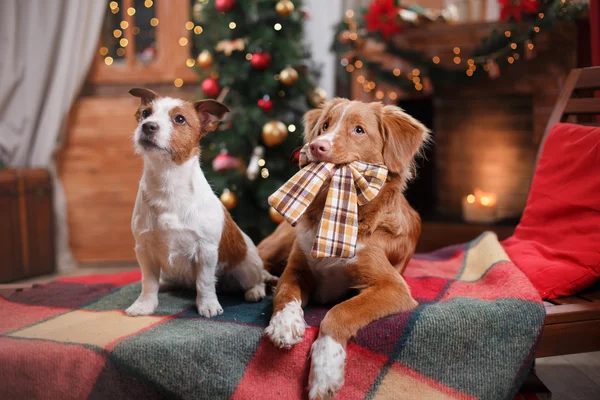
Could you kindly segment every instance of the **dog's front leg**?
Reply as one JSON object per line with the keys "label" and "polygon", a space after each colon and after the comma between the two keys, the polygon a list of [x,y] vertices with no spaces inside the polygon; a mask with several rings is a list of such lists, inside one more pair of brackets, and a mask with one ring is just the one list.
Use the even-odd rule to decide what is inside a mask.
{"label": "dog's front leg", "polygon": [[294,345],[300,342],[305,332],[306,326],[302,307],[308,302],[309,294],[312,287],[314,279],[309,269],[305,256],[302,252],[296,241],[291,251],[287,266],[279,280],[273,302],[273,315],[265,332],[275,346],[282,348],[289,349]]}
{"label": "dog's front leg", "polygon": [[209,318],[216,316],[223,313],[223,309],[218,300],[216,293],[216,271],[218,260],[218,247],[214,246],[202,248],[202,262],[198,267],[196,283],[196,287],[197,293],[196,302],[198,313],[202,316]]}
{"label": "dog's front leg", "polygon": [[142,272],[142,289],[141,293],[137,299],[125,312],[131,316],[139,316],[152,314],[158,305],[159,278],[160,276],[160,266],[152,260],[150,258],[146,249],[137,244],[135,248],[136,256]]}
{"label": "dog's front leg", "polygon": [[419,304],[412,298],[408,285],[402,277],[389,262],[383,250],[377,247],[369,246],[358,252],[354,260],[345,267],[346,271],[354,286],[361,289],[359,294],[335,306],[327,313],[320,326],[319,338],[312,344],[311,369],[309,377],[309,396],[311,400],[333,398],[344,382],[344,369],[347,343],[359,330],[374,320],[400,312],[411,310]]}

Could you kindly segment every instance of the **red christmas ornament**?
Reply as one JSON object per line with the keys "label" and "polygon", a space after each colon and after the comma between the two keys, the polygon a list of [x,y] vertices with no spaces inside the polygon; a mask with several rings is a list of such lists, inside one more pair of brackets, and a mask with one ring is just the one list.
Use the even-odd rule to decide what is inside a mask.
{"label": "red christmas ornament", "polygon": [[389,39],[391,35],[402,32],[402,28],[397,21],[397,15],[401,8],[396,6],[395,0],[374,0],[369,7],[368,12],[363,16],[366,23],[366,28],[368,32],[380,32],[384,39]]}
{"label": "red christmas ornament", "polygon": [[239,160],[232,156],[224,149],[220,154],[216,156],[212,163],[212,167],[215,172],[221,172],[230,169],[237,169],[239,166]]}
{"label": "red christmas ornament", "polygon": [[264,70],[264,69],[268,68],[271,63],[271,55],[267,52],[261,52],[259,53],[254,53],[250,61],[253,68],[258,69]]}
{"label": "red christmas ornament", "polygon": [[229,11],[235,6],[236,0],[215,0],[215,8],[220,12],[224,13]]}
{"label": "red christmas ornament", "polygon": [[203,82],[202,81],[201,88],[203,92],[207,97],[211,97],[214,98],[218,96],[221,90],[220,86],[217,80],[213,78],[207,78]]}
{"label": "red christmas ornament", "polygon": [[273,106],[273,101],[268,97],[270,96],[264,96],[262,99],[258,100],[257,104],[264,112],[268,113],[272,110]]}

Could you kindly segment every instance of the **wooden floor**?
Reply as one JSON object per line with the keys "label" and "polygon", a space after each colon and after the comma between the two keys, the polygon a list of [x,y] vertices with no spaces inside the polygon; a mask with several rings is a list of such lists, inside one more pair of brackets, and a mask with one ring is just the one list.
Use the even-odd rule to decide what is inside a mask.
{"label": "wooden floor", "polygon": [[562,356],[542,358],[536,360],[536,371],[537,375],[551,392],[553,400],[595,400],[600,399],[600,352],[594,352]]}
{"label": "wooden floor", "polygon": [[[538,376],[552,393],[552,400],[595,400],[600,399],[600,352],[594,352],[563,356],[541,358],[536,360],[536,371]],[[110,274],[129,271],[137,269],[136,265],[128,264],[116,265],[98,265],[81,268],[71,273],[62,275],[77,276],[97,274]],[[43,283],[55,279],[58,275],[51,275],[19,282],[23,283]]]}

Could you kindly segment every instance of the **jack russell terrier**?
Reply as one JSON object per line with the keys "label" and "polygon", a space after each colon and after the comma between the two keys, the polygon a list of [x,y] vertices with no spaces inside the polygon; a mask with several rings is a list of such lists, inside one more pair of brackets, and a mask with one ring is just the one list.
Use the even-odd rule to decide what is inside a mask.
{"label": "jack russell terrier", "polygon": [[169,97],[161,97],[149,89],[131,89],[130,94],[141,99],[141,104],[136,114],[138,125],[134,134],[135,151],[143,157],[144,167],[132,218],[132,229],[136,242],[135,253],[142,272],[142,291],[138,298],[126,311],[129,316],[149,315],[157,308],[159,287],[182,286],[197,289],[196,304],[199,315],[209,318],[221,314],[223,310],[216,295],[217,278],[221,289],[229,291],[244,291],[246,301],[256,302],[265,298],[265,284],[276,280],[264,268],[255,246],[249,237],[240,230],[211,188],[200,167],[200,139],[215,129],[229,109],[215,100],[204,100],[193,103]]}

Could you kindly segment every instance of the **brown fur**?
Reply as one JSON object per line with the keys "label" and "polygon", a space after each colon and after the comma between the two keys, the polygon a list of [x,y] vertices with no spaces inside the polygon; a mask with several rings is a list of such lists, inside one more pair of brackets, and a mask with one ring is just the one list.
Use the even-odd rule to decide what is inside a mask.
{"label": "brown fur", "polygon": [[230,268],[240,265],[241,263],[246,257],[248,249],[247,245],[239,228],[232,218],[227,210],[223,207],[225,218],[223,230],[219,246],[218,255],[218,262],[226,265],[225,272]]}
{"label": "brown fur", "polygon": [[174,129],[169,144],[172,159],[176,164],[180,165],[192,157],[200,155],[200,148],[199,146],[200,138],[206,134],[202,129],[202,125],[199,117],[192,103],[186,103],[181,107],[175,107],[169,113],[172,120],[178,115],[182,115],[186,122],[180,126],[173,124]]}
{"label": "brown fur", "polygon": [[[370,163],[385,162],[389,170],[388,178],[380,193],[374,200],[358,208],[359,222],[358,244],[362,245],[356,256],[357,261],[346,266],[346,272],[355,288],[359,289],[358,295],[335,306],[328,312],[320,327],[320,335],[329,335],[344,346],[358,330],[374,320],[391,314],[412,309],[417,305],[410,293],[410,289],[401,275],[414,252],[421,229],[421,223],[418,213],[410,207],[403,194],[406,182],[412,175],[414,158],[423,144],[428,138],[428,129],[398,108],[377,103],[366,104],[342,99],[335,99],[321,109],[309,111],[305,116],[305,141],[309,143],[328,131],[322,128],[325,121],[332,127],[344,114],[344,119],[331,148],[327,161],[340,164],[359,160]],[[258,246],[265,265],[277,265],[283,255],[289,254],[287,266],[280,279],[274,299],[274,315],[290,301],[301,298],[303,306],[307,302],[315,283],[306,258],[295,240],[295,229],[308,229],[320,223],[327,192],[325,187],[317,196],[296,228],[283,224]],[[359,124],[366,133],[359,135],[352,133]]]}
{"label": "brown fur", "polygon": [[[205,136],[208,132],[215,130],[225,114],[230,111],[228,107],[214,100],[201,100],[193,103],[185,102],[183,106],[172,109],[169,114],[172,120],[178,115],[184,116],[185,120],[184,124],[178,125],[173,122],[173,131],[169,145],[169,149],[172,159],[176,164],[181,165],[192,157],[200,155],[200,139]],[[134,88],[129,91],[130,94],[141,99],[141,103],[135,115],[138,122],[141,118],[142,111],[147,110],[152,114],[152,102],[161,96],[151,90],[143,88]]]}
{"label": "brown fur", "polygon": [[264,240],[257,246],[259,255],[264,262],[265,269],[272,274],[281,275],[287,265],[289,256],[296,237],[294,228],[284,220],[268,238]]}

